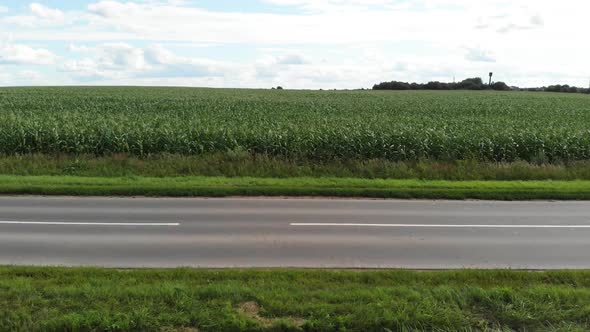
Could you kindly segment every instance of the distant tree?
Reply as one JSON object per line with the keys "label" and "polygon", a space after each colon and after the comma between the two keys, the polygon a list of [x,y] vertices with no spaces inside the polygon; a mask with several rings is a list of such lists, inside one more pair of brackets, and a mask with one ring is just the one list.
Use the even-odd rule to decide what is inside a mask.
{"label": "distant tree", "polygon": [[548,92],[561,92],[560,89],[561,89],[561,85],[551,85],[547,87],[544,90]]}
{"label": "distant tree", "polygon": [[566,84],[567,85],[551,85],[545,88],[545,91],[550,92],[556,92],[569,93],[578,92],[578,90],[576,87],[572,87]]}
{"label": "distant tree", "polygon": [[491,89],[501,91],[507,91],[512,89],[506,84],[507,83],[502,82],[495,82],[491,85]]}
{"label": "distant tree", "polygon": [[384,82],[377,84],[372,88],[375,90],[407,90],[411,89],[411,88],[410,84],[403,82],[396,81],[392,81],[390,82]]}
{"label": "distant tree", "polygon": [[485,87],[481,78],[482,77],[474,77],[472,78],[464,79],[464,80],[456,84],[455,87],[456,89],[469,90],[483,90]]}
{"label": "distant tree", "polygon": [[477,84],[477,83],[470,80],[466,80],[459,83],[459,89],[472,90],[481,90],[483,89],[483,85]]}
{"label": "distant tree", "polygon": [[283,90],[283,87],[281,86],[279,86],[275,89],[279,90]]}
{"label": "distant tree", "polygon": [[484,85],[483,81],[480,77],[477,77],[473,78],[469,78],[462,81],[465,82],[472,82],[473,84],[482,86]]}
{"label": "distant tree", "polygon": [[482,79],[478,77],[474,78],[469,78],[464,80],[457,84],[457,88],[459,89],[474,90],[483,90],[484,88],[484,84]]}
{"label": "distant tree", "polygon": [[415,83],[411,83],[410,85],[410,89],[415,90],[419,90],[424,89],[424,85],[422,84]]}
{"label": "distant tree", "polygon": [[431,81],[424,85],[424,88],[428,90],[445,90],[444,87],[445,87],[444,84],[438,81]]}

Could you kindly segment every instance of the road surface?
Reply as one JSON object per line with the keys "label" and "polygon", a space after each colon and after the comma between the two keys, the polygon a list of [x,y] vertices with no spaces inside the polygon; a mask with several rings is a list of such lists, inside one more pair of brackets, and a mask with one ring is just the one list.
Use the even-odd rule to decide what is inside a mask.
{"label": "road surface", "polygon": [[306,267],[430,269],[447,268],[504,268],[525,269],[590,268],[590,202],[530,202],[343,200],[313,199],[160,199],[140,198],[0,197],[0,265],[49,265],[127,267]]}

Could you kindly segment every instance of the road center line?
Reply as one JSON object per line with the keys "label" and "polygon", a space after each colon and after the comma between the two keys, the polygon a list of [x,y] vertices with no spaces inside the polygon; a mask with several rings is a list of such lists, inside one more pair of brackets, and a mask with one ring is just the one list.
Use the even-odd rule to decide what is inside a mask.
{"label": "road center line", "polygon": [[500,228],[527,228],[540,229],[557,228],[580,229],[590,229],[590,225],[499,225],[483,225],[473,224],[475,225],[461,224],[371,224],[349,223],[291,223],[290,226],[303,227],[381,227],[404,228]]}
{"label": "road center line", "polygon": [[56,222],[34,221],[0,221],[0,225],[47,225],[70,226],[134,226],[151,227],[149,226],[158,227],[173,227],[180,226],[180,223],[124,223],[116,222],[112,223],[100,222]]}

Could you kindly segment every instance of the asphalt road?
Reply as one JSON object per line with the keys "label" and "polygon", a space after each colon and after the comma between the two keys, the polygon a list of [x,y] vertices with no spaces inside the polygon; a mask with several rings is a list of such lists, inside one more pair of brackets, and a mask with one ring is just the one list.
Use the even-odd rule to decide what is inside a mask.
{"label": "asphalt road", "polygon": [[50,265],[128,267],[307,267],[432,269],[443,268],[507,268],[522,269],[590,268],[590,202],[485,202],[353,200],[300,199],[190,199],[31,197],[0,197],[0,265]]}

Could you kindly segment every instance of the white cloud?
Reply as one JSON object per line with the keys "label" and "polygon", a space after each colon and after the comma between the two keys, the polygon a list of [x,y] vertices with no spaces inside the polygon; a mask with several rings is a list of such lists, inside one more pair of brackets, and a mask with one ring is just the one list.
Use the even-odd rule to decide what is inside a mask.
{"label": "white cloud", "polygon": [[[79,45],[70,45],[70,50],[84,55],[83,59],[67,62],[61,70],[73,73],[80,80],[94,84],[147,84],[189,86],[197,84],[221,87],[266,87],[284,85],[293,88],[328,88],[346,81],[346,87],[361,87],[373,82],[367,80],[376,79],[381,70],[371,70],[361,66],[330,65],[326,66],[309,60],[305,55],[298,53],[286,53],[264,56],[255,62],[248,64],[180,56],[157,44],[142,48],[136,47],[126,44],[105,44],[94,47]],[[364,76],[367,82],[359,83],[359,78]]]}
{"label": "white cloud", "polygon": [[[298,67],[305,68],[302,70],[310,70],[311,61],[301,54],[295,53],[284,53],[286,54],[274,55],[269,54],[262,57],[256,61],[254,68],[256,75],[259,79],[276,79],[281,73],[299,71],[289,67]],[[272,49],[268,51],[272,51]]]}
{"label": "white cloud", "polygon": [[[395,0],[266,0],[275,3],[302,6],[330,6],[343,9],[352,6],[355,10],[345,11],[319,11],[295,14],[274,14],[213,11],[164,1],[124,1],[104,0],[88,5],[87,23],[75,30],[63,31],[16,31],[19,39],[40,40],[91,41],[136,40],[188,42],[199,43],[235,43],[268,45],[291,44],[345,44],[365,42],[389,42],[409,40],[420,41],[436,41],[457,46],[475,43],[482,39],[500,40],[505,38],[500,32],[519,32],[527,30],[553,30],[557,34],[585,28],[586,17],[580,13],[590,9],[590,3],[583,0],[572,0],[570,8],[577,8],[574,13],[560,4],[543,0],[523,0],[519,1],[493,0],[484,3],[464,0],[442,0],[438,1],[414,0],[403,1]],[[534,37],[542,38],[543,33],[539,31]],[[356,10],[368,6],[368,10]]]}
{"label": "white cloud", "polygon": [[72,60],[66,61],[62,68],[63,70],[72,72],[83,78],[118,77],[126,76],[132,73],[139,73],[151,69],[145,59],[143,50],[124,43],[107,43],[94,47],[70,45],[70,51],[81,53],[88,56],[78,60]]}
{"label": "white cloud", "polygon": [[36,16],[42,19],[53,21],[61,21],[65,20],[65,16],[62,11],[58,9],[54,9],[50,8],[38,3],[31,3],[29,7],[31,12]]}
{"label": "white cloud", "polygon": [[[282,8],[274,13],[235,12],[206,9],[204,2],[175,0],[96,0],[88,5],[85,12],[75,12],[33,3],[23,15],[0,18],[0,31],[11,33],[18,40],[27,40],[41,46],[43,40],[68,46],[71,53],[59,54],[64,60],[60,67],[69,75],[99,82],[164,82],[168,84],[183,85],[200,83],[215,86],[266,87],[279,84],[291,87],[366,87],[381,80],[428,81],[483,75],[494,70],[509,83],[525,85],[560,82],[585,85],[590,72],[587,61],[590,56],[590,47],[575,38],[564,38],[576,31],[585,31],[590,4],[587,0],[569,0],[567,4],[546,0],[492,0],[488,1],[450,0],[258,0]],[[42,52],[43,48],[20,45],[30,50],[4,50],[6,54]],[[4,63],[25,63],[27,56],[4,56]],[[214,48],[229,47],[231,54],[215,53]],[[203,45],[198,49],[188,45]]]}
{"label": "white cloud", "polygon": [[4,71],[0,72],[0,82],[5,86],[30,86],[47,84],[46,78],[41,74],[35,71],[31,70],[21,70],[23,71],[9,72]]}
{"label": "white cloud", "polygon": [[300,65],[309,64],[311,61],[301,54],[297,53],[284,53],[286,54],[274,55],[268,55],[258,60],[259,65],[270,66],[295,65]]}
{"label": "white cloud", "polygon": [[537,85],[546,85],[557,81],[566,83],[579,77],[573,72],[564,74],[537,67],[529,69],[499,63],[479,62],[465,62],[463,58],[465,49],[459,50],[457,56],[403,57],[391,62],[374,49],[361,57],[351,57],[350,62],[320,61],[303,53],[299,55],[311,60],[301,65],[280,65],[277,60],[283,55],[271,55],[263,56],[253,63],[239,63],[218,61],[180,56],[159,45],[153,45],[145,48],[121,47],[131,54],[142,53],[146,66],[141,70],[137,70],[132,67],[120,66],[115,70],[112,61],[100,61],[106,57],[98,54],[114,48],[102,45],[95,47],[75,47],[83,54],[91,56],[82,60],[68,63],[66,70],[73,72],[79,80],[89,84],[109,85],[116,84],[230,87],[243,87],[266,88],[279,85],[293,89],[369,88],[376,82],[395,80],[426,82],[432,80],[451,81],[454,75],[457,80],[475,76],[485,77],[489,71],[494,71],[496,80],[522,86]]}
{"label": "white cloud", "polygon": [[307,61],[302,55],[296,54],[289,54],[281,56],[280,56],[275,60],[277,60],[277,64],[282,65],[302,65],[308,63],[308,59]]}
{"label": "white cloud", "polygon": [[[424,31],[423,21],[443,26],[450,19],[438,13],[409,13],[398,11],[374,11],[337,13],[315,13],[306,15],[212,12],[197,8],[182,7],[167,5],[154,6],[135,2],[101,1],[88,6],[89,12],[94,14],[94,23],[107,29],[116,29],[125,40],[131,37],[146,40],[190,41],[204,43],[250,43],[273,44],[293,43],[320,44],[329,43],[333,44],[357,42],[406,40],[415,37],[421,38],[425,36],[437,37],[438,31]],[[455,34],[464,31],[464,27],[451,27]]]}
{"label": "white cloud", "polygon": [[85,80],[91,79],[136,78],[145,78],[149,77],[170,78],[209,77],[222,76],[234,67],[230,64],[211,60],[178,56],[159,45],[154,45],[144,48],[135,47],[124,43],[106,43],[94,47],[70,45],[70,50],[87,56],[80,60],[67,61],[61,70],[74,73]]}
{"label": "white cloud", "polygon": [[532,15],[530,19],[530,24],[534,27],[540,27],[544,26],[544,19],[539,15]]}
{"label": "white cloud", "polygon": [[352,10],[356,11],[361,10],[367,10],[379,6],[383,7],[384,5],[396,6],[400,1],[388,0],[263,0],[265,2],[277,5],[301,7],[302,9],[313,12],[342,11],[348,11]]}
{"label": "white cloud", "polygon": [[107,44],[103,44],[99,49],[98,60],[101,66],[110,70],[124,70],[141,71],[149,69],[149,65],[146,63],[143,50],[124,43],[109,43]]}
{"label": "white cloud", "polygon": [[19,26],[24,27],[32,28],[46,26],[55,26],[64,24],[67,19],[65,13],[58,9],[50,8],[38,3],[31,3],[29,6],[29,15],[18,15],[6,17],[2,19],[2,22]]}
{"label": "white cloud", "polygon": [[33,83],[37,82],[41,80],[43,76],[39,73],[37,71],[29,70],[23,70],[18,73],[19,78],[23,80],[25,80],[31,83]]}
{"label": "white cloud", "polygon": [[54,63],[56,59],[56,55],[46,49],[36,48],[22,44],[17,44],[10,42],[0,42],[0,64],[5,64],[22,65],[26,64],[39,65],[49,65]]}
{"label": "white cloud", "polygon": [[[202,43],[287,44],[345,44],[367,42],[389,42],[409,40],[422,41],[438,41],[458,46],[475,43],[482,39],[502,40],[506,33],[536,30],[534,38],[543,38],[543,30],[550,29],[556,33],[585,29],[586,16],[579,13],[590,9],[590,4],[584,0],[572,0],[570,8],[578,8],[575,13],[560,4],[543,0],[524,0],[516,2],[505,0],[493,0],[485,3],[462,0],[441,0],[436,2],[421,0],[406,1],[374,0],[365,1],[349,0],[266,0],[276,4],[295,5],[304,8],[311,6],[317,10],[296,14],[276,14],[209,11],[201,8],[164,4],[155,5],[151,3],[104,0],[89,5],[88,9],[92,16],[92,24],[104,31],[117,31],[120,39],[159,40]],[[83,38],[102,38],[100,33],[96,32]],[[328,7],[342,10],[319,10]],[[111,34],[103,38],[112,38]]]}
{"label": "white cloud", "polygon": [[231,71],[236,67],[232,64],[208,59],[183,57],[178,56],[166,49],[160,45],[152,45],[145,49],[146,60],[154,66],[153,70],[144,74],[144,76],[161,77],[206,77],[223,76],[227,71]]}
{"label": "white cloud", "polygon": [[470,61],[483,62],[496,62],[495,56],[491,51],[479,48],[467,48],[467,52],[465,56],[466,59]]}

